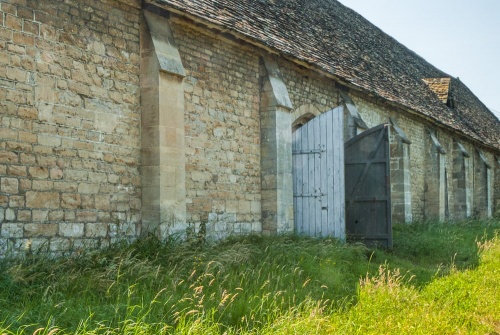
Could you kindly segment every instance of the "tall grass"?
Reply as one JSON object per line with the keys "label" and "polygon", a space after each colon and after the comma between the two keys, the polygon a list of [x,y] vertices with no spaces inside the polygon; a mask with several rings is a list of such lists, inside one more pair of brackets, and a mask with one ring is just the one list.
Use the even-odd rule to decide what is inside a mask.
{"label": "tall grass", "polygon": [[386,333],[425,333],[496,332],[500,323],[500,272],[500,240],[494,233],[500,229],[498,220],[452,224],[422,224],[395,226],[395,248],[391,251],[368,249],[361,244],[344,245],[333,239],[313,239],[288,236],[269,238],[250,236],[231,239],[215,245],[194,246],[180,243],[162,243],[154,239],[141,240],[133,244],[116,245],[108,249],[67,258],[53,259],[38,255],[0,261],[0,334],[224,334]]}

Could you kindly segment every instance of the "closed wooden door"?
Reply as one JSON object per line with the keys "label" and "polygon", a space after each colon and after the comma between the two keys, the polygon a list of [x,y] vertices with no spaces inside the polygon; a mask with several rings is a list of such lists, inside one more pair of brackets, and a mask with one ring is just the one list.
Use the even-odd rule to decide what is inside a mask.
{"label": "closed wooden door", "polygon": [[294,220],[296,233],[315,237],[330,236],[345,239],[344,163],[343,128],[343,110],[341,106],[318,116],[293,132],[293,144],[292,149],[293,159]]}
{"label": "closed wooden door", "polygon": [[377,245],[392,249],[392,238],[391,207],[390,200],[389,129],[387,124],[382,124],[360,134],[345,143],[345,181],[346,203],[346,231],[348,239],[359,240],[369,245]]}

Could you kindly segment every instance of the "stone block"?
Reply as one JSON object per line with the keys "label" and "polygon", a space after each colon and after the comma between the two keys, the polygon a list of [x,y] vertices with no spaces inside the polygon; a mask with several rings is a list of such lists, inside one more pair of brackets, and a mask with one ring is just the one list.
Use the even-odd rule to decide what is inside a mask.
{"label": "stone block", "polygon": [[238,200],[226,200],[226,213],[237,213],[238,211],[238,207],[239,205]]}
{"label": "stone block", "polygon": [[238,212],[236,213],[243,214],[247,214],[251,212],[251,201],[243,200],[239,200],[238,203]]}
{"label": "stone block", "polygon": [[105,223],[86,223],[85,226],[85,235],[86,237],[95,238],[99,238],[106,237],[107,235],[108,229],[108,225]]}
{"label": "stone block", "polygon": [[8,203],[9,197],[5,195],[0,195],[0,207],[4,208],[7,207]]}
{"label": "stone block", "polygon": [[51,168],[50,171],[50,179],[54,179],[59,180],[63,178],[63,171],[59,168]]}
{"label": "stone block", "polygon": [[97,212],[91,211],[80,211],[76,212],[76,221],[79,222],[93,222],[97,221]]}
{"label": "stone block", "polygon": [[59,235],[65,237],[83,237],[84,235],[84,224],[82,223],[60,223],[59,226]]}
{"label": "stone block", "polygon": [[0,236],[3,238],[22,238],[24,234],[23,225],[24,224],[18,223],[3,223],[0,227]]}
{"label": "stone block", "polygon": [[32,210],[32,218],[33,222],[46,222],[48,221],[48,217],[49,211],[47,210]]}
{"label": "stone block", "polygon": [[33,178],[41,179],[45,179],[48,178],[49,174],[49,169],[46,167],[36,166],[34,167],[29,167],[28,171],[30,176]]}
{"label": "stone block", "polygon": [[71,244],[71,240],[67,238],[52,238],[50,241],[50,251],[57,252],[70,250],[72,245]]}
{"label": "stone block", "polygon": [[7,208],[6,210],[5,208],[5,221],[16,221],[16,214],[17,216],[16,210],[11,208]]}
{"label": "stone block", "polygon": [[[21,159],[21,163],[26,164],[36,164],[36,158],[34,155],[25,153],[21,153],[20,157]],[[1,156],[1,151],[0,153],[0,158]]]}
{"label": "stone block", "polygon": [[0,151],[0,163],[4,163],[11,164],[16,163],[19,161],[19,157],[17,153],[12,152],[8,151]]}
{"label": "stone block", "polygon": [[32,185],[32,181],[28,179],[20,179],[19,184],[20,191],[21,190],[30,190]]}
{"label": "stone block", "polygon": [[38,135],[38,144],[45,146],[52,147],[57,147],[61,146],[61,138],[57,136],[43,135]]}
{"label": "stone block", "polygon": [[26,206],[29,208],[44,208],[55,209],[59,207],[60,201],[60,197],[59,193],[55,192],[45,192],[27,191],[26,194]]}
{"label": "stone block", "polygon": [[25,205],[25,200],[24,196],[10,196],[9,201],[9,207],[24,207]]}
{"label": "stone block", "polygon": [[18,210],[18,215],[17,220],[21,222],[29,222],[32,220],[31,211],[32,210]]}
{"label": "stone block", "polygon": [[33,180],[32,183],[32,190],[37,191],[53,191],[54,189],[54,184],[52,181],[46,180]]}
{"label": "stone block", "polygon": [[261,212],[261,202],[259,201],[252,201],[251,204],[251,213],[256,214],[260,214]]}
{"label": "stone block", "polygon": [[14,176],[25,176],[27,175],[26,168],[25,166],[11,165],[10,164],[7,168],[7,174]]}
{"label": "stone block", "polygon": [[8,178],[4,177],[0,179],[0,191],[4,193],[11,194],[18,194],[19,192],[19,183],[18,179],[14,178]]}
{"label": "stone block", "polygon": [[80,194],[73,194],[63,193],[61,196],[61,208],[72,209],[82,208],[81,207],[82,203],[81,196]]}
{"label": "stone block", "polygon": [[97,194],[99,191],[99,184],[85,183],[80,183],[78,186],[78,193],[85,194]]}
{"label": "stone block", "polygon": [[93,172],[89,172],[88,178],[89,180],[90,181],[94,183],[105,183],[107,180],[107,176],[105,173]]}
{"label": "stone block", "polygon": [[109,195],[96,195],[95,198],[95,208],[101,210],[109,211],[111,208],[110,199]]}
{"label": "stone block", "polygon": [[42,223],[29,223],[24,225],[24,237],[30,238],[31,237],[49,237],[56,236],[58,229],[58,225],[56,224]]}
{"label": "stone block", "polygon": [[51,210],[50,212],[49,210],[49,215],[48,217],[49,221],[60,221],[64,220],[64,211],[60,210]]}
{"label": "stone block", "polygon": [[67,169],[64,172],[64,179],[70,181],[83,181],[87,180],[88,176],[88,171],[81,170]]}
{"label": "stone block", "polygon": [[95,209],[94,195],[89,195],[83,194],[82,196],[81,194],[82,204],[82,208],[85,209]]}
{"label": "stone block", "polygon": [[54,182],[54,190],[65,192],[77,192],[78,188],[78,184],[74,182],[73,182],[58,181]]}

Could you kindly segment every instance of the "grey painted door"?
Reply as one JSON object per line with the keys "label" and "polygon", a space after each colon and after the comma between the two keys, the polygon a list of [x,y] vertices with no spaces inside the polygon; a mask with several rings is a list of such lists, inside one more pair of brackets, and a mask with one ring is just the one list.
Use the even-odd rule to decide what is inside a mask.
{"label": "grey painted door", "polygon": [[390,198],[389,129],[387,124],[383,124],[363,132],[345,143],[345,173],[346,211],[346,232],[348,239],[360,240],[369,245],[378,245],[392,249],[392,231]]}
{"label": "grey painted door", "polygon": [[292,149],[293,159],[294,220],[296,233],[315,237],[332,236],[345,240],[344,159],[343,132],[343,107],[338,107],[314,118],[293,132],[293,144]]}

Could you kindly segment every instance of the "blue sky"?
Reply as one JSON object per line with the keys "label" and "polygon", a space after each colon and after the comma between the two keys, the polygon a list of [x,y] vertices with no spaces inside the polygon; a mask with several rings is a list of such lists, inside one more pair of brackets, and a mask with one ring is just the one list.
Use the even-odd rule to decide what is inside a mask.
{"label": "blue sky", "polygon": [[345,5],[356,11],[385,32],[438,68],[452,76],[457,77],[468,86],[481,101],[500,118],[500,0],[338,0]]}

